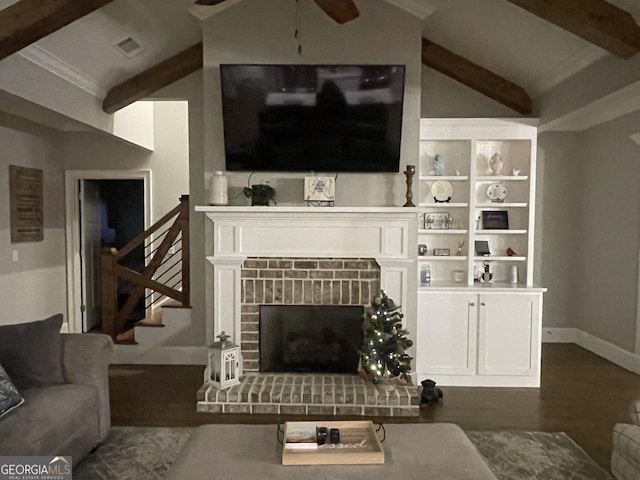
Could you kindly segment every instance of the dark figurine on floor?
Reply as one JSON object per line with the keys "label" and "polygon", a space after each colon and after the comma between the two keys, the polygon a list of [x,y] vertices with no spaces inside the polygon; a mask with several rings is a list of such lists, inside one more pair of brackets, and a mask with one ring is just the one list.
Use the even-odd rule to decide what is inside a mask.
{"label": "dark figurine on floor", "polygon": [[421,395],[421,406],[428,405],[434,405],[438,403],[443,397],[443,393],[441,389],[435,386],[437,384],[433,380],[427,379],[421,382],[423,388]]}

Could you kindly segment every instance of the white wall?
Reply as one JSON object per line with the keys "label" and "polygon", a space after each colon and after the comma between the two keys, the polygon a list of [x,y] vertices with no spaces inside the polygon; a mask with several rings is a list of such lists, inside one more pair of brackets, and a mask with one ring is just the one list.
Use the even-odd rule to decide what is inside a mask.
{"label": "white wall", "polygon": [[188,104],[188,169],[189,191],[191,207],[190,224],[190,250],[192,323],[190,328],[171,341],[170,345],[181,346],[203,346],[206,332],[205,320],[206,315],[205,308],[206,288],[205,283],[205,265],[202,260],[205,256],[205,246],[204,220],[201,214],[196,214],[193,210],[193,205],[201,205],[205,203],[205,191],[206,179],[204,174],[203,153],[204,144],[203,119],[202,71],[198,71],[162,89],[154,94],[154,99],[185,99]]}
{"label": "white wall", "polygon": [[[62,153],[62,135],[52,130],[34,125],[26,121],[2,115],[0,119],[0,142],[3,152],[0,158],[0,242],[0,324],[10,324],[42,319],[56,313],[63,313],[67,317],[66,294],[64,216]],[[43,170],[44,239],[40,242],[10,243],[9,179],[9,165],[15,165]],[[12,253],[15,249],[18,255],[18,262],[12,262]]]}
{"label": "white wall", "polygon": [[189,143],[188,120],[188,104],[184,101],[160,101],[154,103],[154,151],[150,158],[150,166],[152,170],[152,183],[154,218],[156,219],[166,213],[178,204],[179,198],[182,194],[189,194]]}
{"label": "white wall", "polygon": [[137,101],[119,110],[113,114],[113,133],[114,135],[141,146],[150,150],[154,150],[154,106],[155,102],[149,101]]}

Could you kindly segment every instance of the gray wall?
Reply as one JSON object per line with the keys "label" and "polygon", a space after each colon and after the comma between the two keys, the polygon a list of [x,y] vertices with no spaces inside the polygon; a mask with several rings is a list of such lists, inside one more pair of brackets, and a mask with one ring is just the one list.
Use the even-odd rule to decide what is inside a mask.
{"label": "gray wall", "polygon": [[548,288],[548,292],[544,296],[543,323],[544,327],[578,327],[578,319],[576,313],[576,276],[579,242],[579,225],[581,210],[582,175],[579,133],[551,132],[538,136],[538,192],[536,214],[536,238],[535,243],[536,283]]}
{"label": "gray wall", "polygon": [[[373,63],[406,65],[406,75],[401,154],[401,172],[406,164],[416,164],[418,157],[418,147],[421,83],[421,25],[417,18],[384,2],[359,2],[361,15],[357,20],[340,26],[330,19],[312,2],[299,2],[302,54],[298,54],[294,33],[297,3],[289,0],[249,0],[207,19],[203,27],[204,55],[204,123],[205,171],[208,175],[217,170],[224,170],[224,153],[222,135],[218,64],[224,63]],[[368,205],[399,206],[405,202],[404,177],[403,173],[387,174],[345,174],[339,174],[336,189],[336,204],[341,205],[363,206]],[[303,204],[303,174],[289,174],[257,173],[252,180],[268,179],[277,190],[280,204]],[[229,174],[231,201],[237,204],[246,204],[246,198],[237,195],[241,187],[246,186],[248,174]]]}
{"label": "gray wall", "polygon": [[[64,179],[62,164],[62,134],[4,114],[0,118],[0,142],[3,151],[0,157],[0,240],[0,316],[0,325],[38,320],[57,313],[67,314],[66,295],[64,207],[63,187]],[[9,164],[43,170],[43,193],[44,239],[39,242],[11,243],[10,237],[9,182]],[[11,261],[14,249],[18,254],[18,262]]]}
{"label": "gray wall", "polygon": [[640,227],[640,147],[627,137],[638,132],[640,124],[640,111],[581,132],[579,173],[583,180],[580,195],[581,206],[576,268],[576,313],[580,329],[597,337],[634,352],[635,345],[638,285],[638,271]]}
{"label": "gray wall", "polygon": [[628,137],[637,132],[640,124],[640,111],[580,132],[545,132],[539,136],[539,177],[542,183],[541,209],[538,213],[538,229],[541,233],[540,283],[550,289],[545,297],[543,326],[548,327],[568,327],[575,328],[631,352],[635,351],[640,241],[640,147]]}

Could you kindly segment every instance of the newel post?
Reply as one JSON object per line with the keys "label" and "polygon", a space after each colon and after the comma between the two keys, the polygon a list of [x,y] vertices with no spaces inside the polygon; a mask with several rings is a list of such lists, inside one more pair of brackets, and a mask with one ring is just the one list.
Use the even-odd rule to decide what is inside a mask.
{"label": "newel post", "polygon": [[189,225],[189,217],[190,213],[189,206],[189,195],[182,195],[180,198],[180,212],[177,219],[182,233],[182,305],[186,307],[190,306],[190,248]]}
{"label": "newel post", "polygon": [[118,333],[115,328],[118,307],[117,286],[117,278],[115,273],[117,249],[112,247],[103,249],[100,255],[101,287],[101,292],[102,328],[103,332],[109,335],[115,340]]}

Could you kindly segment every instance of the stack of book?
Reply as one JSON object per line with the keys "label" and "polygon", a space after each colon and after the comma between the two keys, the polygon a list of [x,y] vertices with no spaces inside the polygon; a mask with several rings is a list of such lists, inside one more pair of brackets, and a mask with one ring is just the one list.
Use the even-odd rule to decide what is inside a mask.
{"label": "stack of book", "polygon": [[288,422],[287,427],[285,432],[284,445],[286,449],[308,450],[310,449],[318,449],[316,426],[310,422]]}

